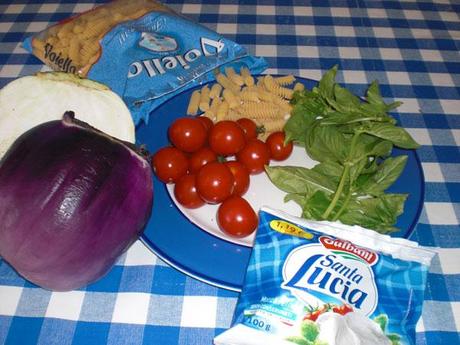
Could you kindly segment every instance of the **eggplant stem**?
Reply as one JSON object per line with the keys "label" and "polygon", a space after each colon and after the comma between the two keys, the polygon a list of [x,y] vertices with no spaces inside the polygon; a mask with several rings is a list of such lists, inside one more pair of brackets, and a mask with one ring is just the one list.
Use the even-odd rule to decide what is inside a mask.
{"label": "eggplant stem", "polygon": [[112,139],[126,146],[136,153],[148,162],[150,158],[150,153],[147,149],[145,143],[138,146],[134,144],[127,141],[121,140],[112,136],[111,136],[104,132],[92,126],[86,122],[80,120],[75,117],[74,111],[66,111],[63,115],[63,121],[68,123],[75,124],[79,126],[89,130],[94,131]]}

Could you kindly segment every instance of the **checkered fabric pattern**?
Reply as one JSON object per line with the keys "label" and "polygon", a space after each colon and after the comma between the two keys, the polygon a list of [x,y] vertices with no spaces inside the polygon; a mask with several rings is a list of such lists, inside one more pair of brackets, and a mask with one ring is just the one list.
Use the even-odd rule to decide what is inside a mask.
{"label": "checkered fabric pattern", "polygon": [[[304,1],[298,0],[276,1],[190,0],[167,0],[167,4],[177,11],[243,45],[253,54],[266,57],[270,67],[267,73],[292,74],[318,80],[322,73],[335,64],[340,66],[338,81],[344,83],[358,94],[362,94],[370,81],[379,80],[384,98],[405,102],[394,115],[422,146],[418,151],[426,180],[425,203],[419,223],[411,238],[426,246],[436,247],[439,254],[434,261],[429,274],[422,317],[417,326],[417,345],[460,344],[460,227],[460,3],[456,0],[396,0],[380,1],[342,0]],[[0,259],[0,344],[170,344],[199,345],[211,344],[213,337],[230,325],[238,294],[213,287],[186,276],[160,261],[137,241],[104,278],[84,289],[65,293],[49,292],[31,285],[18,276],[5,262]],[[0,5],[0,87],[18,77],[46,69],[41,62],[23,49],[21,43],[25,37],[71,15],[93,7],[95,2],[68,0],[1,0]]]}

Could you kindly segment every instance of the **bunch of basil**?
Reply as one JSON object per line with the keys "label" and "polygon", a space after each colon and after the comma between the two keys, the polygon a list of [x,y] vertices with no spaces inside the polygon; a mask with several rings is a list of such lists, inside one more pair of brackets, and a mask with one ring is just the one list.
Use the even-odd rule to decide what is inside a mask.
{"label": "bunch of basil", "polygon": [[373,82],[368,89],[364,101],[335,82],[337,66],[327,71],[314,89],[296,92],[292,100],[293,110],[290,118],[285,125],[286,140],[293,140],[296,144],[304,146],[308,155],[319,163],[311,169],[291,166],[266,167],[267,175],[276,186],[287,193],[284,201],[293,200],[302,207],[302,217],[310,219],[337,221],[352,225],[356,224],[383,233],[387,233],[399,230],[394,226],[397,218],[403,211],[407,194],[397,194],[385,193],[386,189],[392,185],[403,171],[407,160],[405,155],[390,157],[393,145],[405,149],[414,149],[419,146],[404,128],[396,126],[396,120],[387,113],[399,106],[399,102],[386,104],[381,95],[377,81]]}

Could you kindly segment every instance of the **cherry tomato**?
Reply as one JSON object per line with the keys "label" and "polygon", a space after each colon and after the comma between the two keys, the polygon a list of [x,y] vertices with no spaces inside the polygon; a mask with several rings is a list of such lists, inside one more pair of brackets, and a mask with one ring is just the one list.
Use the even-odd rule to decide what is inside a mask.
{"label": "cherry tomato", "polygon": [[174,186],[174,195],[177,201],[182,205],[187,208],[193,209],[201,206],[205,204],[204,200],[199,196],[196,187],[196,175],[192,174],[184,175],[177,180]]}
{"label": "cherry tomato", "polygon": [[167,146],[160,149],[153,155],[152,160],[152,168],[158,179],[165,183],[173,183],[179,179],[179,178],[187,173],[189,164],[186,156],[183,152],[176,148]]}
{"label": "cherry tomato", "polygon": [[179,149],[183,151],[188,153],[196,151],[202,147],[206,143],[207,137],[207,133],[205,128],[200,121],[193,117],[183,117],[175,120],[171,125],[168,130],[169,139],[174,146]]}
{"label": "cherry tomato", "polygon": [[199,121],[200,121],[205,128],[208,133],[211,128],[212,128],[214,124],[212,120],[209,117],[205,116],[199,116],[195,118]]}
{"label": "cherry tomato", "polygon": [[343,315],[347,314],[348,313],[353,311],[353,309],[350,305],[346,304],[340,306],[336,306],[332,308],[333,312]]}
{"label": "cherry tomato", "polygon": [[210,162],[218,160],[217,159],[217,154],[207,146],[205,146],[190,155],[189,160],[189,169],[191,173],[197,173],[201,167],[205,165]]}
{"label": "cherry tomato", "polygon": [[218,207],[217,218],[220,229],[227,234],[236,237],[244,237],[249,235],[254,232],[258,224],[258,219],[256,213],[248,202],[240,196],[232,196],[226,200]]}
{"label": "cherry tomato", "polygon": [[282,131],[278,131],[270,134],[266,140],[266,144],[269,148],[271,159],[278,161],[286,160],[291,154],[293,150],[293,143],[291,142],[285,144],[285,133]]}
{"label": "cherry tomato", "polygon": [[256,123],[252,120],[248,118],[241,118],[236,121],[240,126],[243,130],[245,134],[246,140],[254,139],[257,138],[258,133],[258,129]]}
{"label": "cherry tomato", "polygon": [[232,194],[234,186],[234,179],[231,171],[225,164],[218,162],[210,162],[202,167],[198,172],[197,175],[196,185],[198,193],[202,199],[211,204],[216,204],[221,202],[228,198]]}
{"label": "cherry tomato", "polygon": [[250,174],[256,174],[260,173],[264,170],[264,166],[269,164],[270,158],[270,151],[265,143],[258,139],[251,139],[245,146],[242,150],[238,152],[236,156],[238,161],[244,164],[249,170]]}
{"label": "cherry tomato", "polygon": [[233,175],[234,179],[234,187],[232,195],[237,195],[241,196],[248,190],[250,182],[249,172],[245,165],[240,162],[236,161],[228,161],[224,163],[229,168]]}
{"label": "cherry tomato", "polygon": [[218,154],[226,156],[235,154],[241,150],[244,146],[246,141],[244,133],[242,128],[234,121],[225,120],[216,123],[210,130],[208,139],[211,149]]}

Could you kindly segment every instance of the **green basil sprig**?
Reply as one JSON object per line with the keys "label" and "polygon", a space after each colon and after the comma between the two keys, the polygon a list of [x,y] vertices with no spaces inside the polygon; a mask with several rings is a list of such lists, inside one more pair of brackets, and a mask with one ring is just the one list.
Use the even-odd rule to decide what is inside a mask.
{"label": "green basil sprig", "polygon": [[390,157],[393,146],[408,149],[416,149],[419,145],[404,128],[397,126],[396,121],[388,112],[399,106],[401,102],[385,103],[381,95],[378,83],[374,82],[370,85],[363,100],[356,96],[350,91],[336,83],[337,65],[324,74],[316,87],[296,92],[291,102],[294,107],[290,118],[285,126],[286,139],[304,147],[308,155],[319,163],[312,168],[294,167],[284,166],[266,167],[266,172],[273,183],[279,188],[287,193],[285,201],[292,200],[302,206],[302,216],[309,219],[339,221],[346,224],[355,224],[370,228],[383,233],[387,233],[399,230],[394,226],[398,217],[403,211],[407,194],[389,194],[385,192],[397,179],[404,169],[408,156]]}

